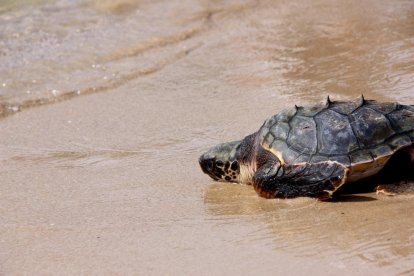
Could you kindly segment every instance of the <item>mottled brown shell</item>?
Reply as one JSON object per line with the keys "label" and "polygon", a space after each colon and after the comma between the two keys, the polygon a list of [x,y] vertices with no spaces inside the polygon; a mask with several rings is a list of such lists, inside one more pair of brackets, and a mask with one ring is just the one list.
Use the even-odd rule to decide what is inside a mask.
{"label": "mottled brown shell", "polygon": [[336,161],[350,168],[350,180],[356,180],[374,174],[380,170],[394,153],[402,148],[412,145],[414,141],[414,106],[395,103],[382,103],[372,100],[366,100],[362,97],[354,101],[342,102],[333,102],[329,100],[324,104],[306,107],[295,107],[277,114],[266,120],[260,131],[259,137],[262,147],[276,155],[282,163],[293,164],[303,162],[314,163],[329,160]]}

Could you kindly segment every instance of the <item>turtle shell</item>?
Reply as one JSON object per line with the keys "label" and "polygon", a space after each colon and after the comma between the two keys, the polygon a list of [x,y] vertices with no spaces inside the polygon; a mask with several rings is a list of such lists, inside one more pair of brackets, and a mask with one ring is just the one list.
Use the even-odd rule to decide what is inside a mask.
{"label": "turtle shell", "polygon": [[307,107],[296,107],[281,112],[266,120],[260,131],[259,139],[262,147],[277,156],[282,163],[292,164],[304,162],[314,163],[329,160],[338,162],[346,166],[350,169],[349,181],[357,180],[377,173],[395,152],[405,147],[412,145],[414,141],[414,106],[406,105],[401,105],[397,103],[382,103],[372,100],[366,100],[362,97],[354,101],[337,101],[333,102],[328,99],[326,103]]}

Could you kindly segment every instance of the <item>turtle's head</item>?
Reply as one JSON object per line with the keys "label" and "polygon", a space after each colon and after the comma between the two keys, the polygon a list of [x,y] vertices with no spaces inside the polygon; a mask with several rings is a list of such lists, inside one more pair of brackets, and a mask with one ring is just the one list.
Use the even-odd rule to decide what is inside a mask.
{"label": "turtle's head", "polygon": [[236,159],[238,146],[240,145],[241,141],[234,141],[232,142],[220,144],[212,148],[201,156],[200,155],[199,162],[202,170],[212,178],[217,181],[223,181],[238,182],[239,175],[240,169],[239,165],[239,161]]}
{"label": "turtle's head", "polygon": [[243,140],[220,144],[212,148],[200,157],[199,160],[200,165],[203,171],[215,180],[219,181],[238,182],[247,184],[250,183],[255,172],[256,168],[255,156],[257,140],[257,133],[246,136]]}

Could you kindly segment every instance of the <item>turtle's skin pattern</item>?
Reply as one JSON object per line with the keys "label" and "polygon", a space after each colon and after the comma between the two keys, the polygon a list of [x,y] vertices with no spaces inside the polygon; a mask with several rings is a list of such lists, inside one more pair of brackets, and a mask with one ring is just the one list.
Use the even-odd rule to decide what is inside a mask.
{"label": "turtle's skin pattern", "polygon": [[366,100],[362,97],[353,101],[331,101],[328,96],[326,103],[307,107],[296,107],[281,112],[268,119],[257,132],[246,137],[242,140],[218,145],[200,157],[200,164],[204,172],[210,175],[212,179],[252,184],[257,192],[265,198],[308,196],[324,199],[330,198],[341,185],[371,176],[379,172],[395,152],[403,150],[410,151],[413,157],[414,129],[414,106],[395,103],[382,103],[372,100]]}

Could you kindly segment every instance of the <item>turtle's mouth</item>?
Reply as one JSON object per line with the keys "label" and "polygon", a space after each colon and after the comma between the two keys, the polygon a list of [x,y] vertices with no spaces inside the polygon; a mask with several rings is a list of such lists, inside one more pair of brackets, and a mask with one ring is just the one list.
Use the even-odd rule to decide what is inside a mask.
{"label": "turtle's mouth", "polygon": [[218,181],[222,179],[222,173],[221,175],[220,171],[216,170],[216,158],[214,157],[207,157],[204,155],[202,155],[199,159],[199,163],[201,168],[203,172],[210,176],[213,180]]}

